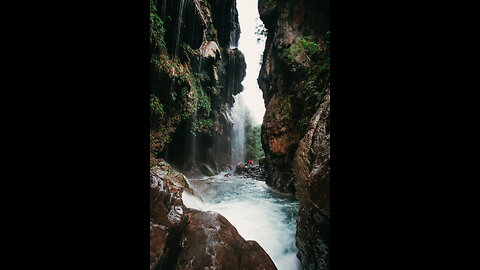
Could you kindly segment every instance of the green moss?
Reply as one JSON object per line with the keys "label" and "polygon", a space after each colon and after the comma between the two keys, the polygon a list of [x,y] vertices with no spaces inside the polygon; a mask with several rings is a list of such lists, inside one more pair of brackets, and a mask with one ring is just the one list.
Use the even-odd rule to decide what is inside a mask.
{"label": "green moss", "polygon": [[[289,47],[284,49],[278,56],[289,66],[301,71],[305,74],[306,80],[302,81],[303,89],[303,94],[306,102],[322,102],[326,89],[329,85],[330,71],[330,31],[327,31],[321,38],[319,41],[315,41],[311,36],[299,37],[297,38],[296,42]],[[299,56],[304,56],[306,62],[302,63],[297,63],[295,59]]]}
{"label": "green moss", "polygon": [[165,113],[163,108],[163,104],[161,104],[157,96],[151,95],[150,96],[150,110],[152,114],[157,114],[162,118],[164,117]]}
{"label": "green moss", "polygon": [[266,0],[265,6],[266,5],[267,7],[271,7],[276,6],[276,0]]}
{"label": "green moss", "polygon": [[164,38],[165,31],[164,24],[164,23],[158,15],[158,12],[155,5],[152,0],[150,2],[150,42],[151,46],[157,50],[162,50],[167,51],[166,44]]}

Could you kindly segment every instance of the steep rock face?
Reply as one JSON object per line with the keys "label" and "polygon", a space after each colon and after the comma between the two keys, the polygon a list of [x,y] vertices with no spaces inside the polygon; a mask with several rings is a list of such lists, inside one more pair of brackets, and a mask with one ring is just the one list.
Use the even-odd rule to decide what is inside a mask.
{"label": "steep rock face", "polygon": [[203,212],[188,208],[183,204],[182,197],[183,192],[194,193],[184,175],[172,169],[170,165],[163,160],[159,159],[156,165],[151,168],[150,191],[150,269],[234,269],[276,269],[274,263],[257,242],[244,240],[238,233],[235,227],[223,216],[214,212]]}
{"label": "steep rock face", "polygon": [[244,90],[240,83],[245,76],[246,63],[243,54],[235,46],[238,41],[240,30],[235,0],[220,1],[216,0],[178,0],[174,1],[160,0],[151,0],[151,112],[151,154],[152,166],[159,157],[167,159],[176,168],[189,175],[217,173],[231,163],[231,131],[233,125],[230,110],[234,101],[233,96]]}
{"label": "steep rock face", "polygon": [[281,1],[259,0],[258,6],[261,18],[268,32],[261,70],[258,79],[259,85],[263,92],[266,109],[262,127],[262,144],[265,154],[265,166],[268,173],[267,184],[281,191],[294,193],[300,204],[299,214],[297,222],[296,245],[299,250],[298,255],[304,269],[329,269],[330,265],[329,261],[330,191],[330,143],[329,121],[330,109],[329,56],[329,0],[289,0]]}
{"label": "steep rock face", "polygon": [[277,269],[271,259],[257,242],[253,241],[245,241],[238,233],[234,226],[232,226],[228,220],[219,214],[211,211],[205,212],[189,209],[189,214],[191,214],[191,220],[184,233],[182,240],[182,244],[183,248],[179,255],[176,269],[212,269],[230,269],[234,270],[247,269]]}
{"label": "steep rock face", "polygon": [[261,18],[268,32],[261,70],[258,79],[259,85],[263,92],[266,109],[262,127],[262,143],[266,157],[266,165],[269,175],[268,184],[281,191],[295,193],[294,177],[291,167],[292,161],[299,142],[304,134],[305,130],[303,126],[315,112],[318,105],[314,98],[310,98],[318,89],[310,90],[312,85],[318,84],[318,80],[308,79],[314,76],[315,71],[307,50],[305,53],[301,50],[290,59],[284,55],[285,50],[299,45],[302,38],[308,37],[317,42],[321,48],[325,33],[329,28],[329,1],[298,0],[280,1],[259,0],[258,6]]}
{"label": "steep rock face", "polygon": [[181,195],[184,187],[189,187],[182,182],[184,181],[177,181],[184,176],[172,170],[171,167],[162,160],[160,160],[158,165],[151,170],[150,181],[150,269],[172,269],[172,266],[176,264],[176,259],[181,248],[179,244],[181,238],[187,222],[186,209],[181,199]]}
{"label": "steep rock face", "polygon": [[297,223],[296,244],[299,250],[298,254],[304,269],[329,269],[330,265],[329,258],[330,238],[329,234],[330,230],[330,130],[329,126],[330,122],[330,101],[329,90],[327,90],[327,94],[324,101],[319,108],[310,121],[307,133],[300,142],[293,163],[293,169],[295,177],[296,197],[300,203],[299,213]]}

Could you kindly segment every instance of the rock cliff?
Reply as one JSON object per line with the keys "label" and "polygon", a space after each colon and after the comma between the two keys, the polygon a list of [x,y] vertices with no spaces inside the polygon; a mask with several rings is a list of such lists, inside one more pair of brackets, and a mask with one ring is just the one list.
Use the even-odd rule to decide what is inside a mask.
{"label": "rock cliff", "polygon": [[314,115],[309,122],[308,131],[300,142],[293,163],[293,169],[295,177],[296,197],[300,203],[299,213],[297,223],[296,244],[299,251],[298,255],[303,265],[303,269],[330,269],[329,259],[330,235],[330,118],[330,100],[329,91],[327,88],[327,93],[324,100]]}
{"label": "rock cliff", "polygon": [[287,0],[283,1],[267,0],[259,0],[258,5],[260,16],[267,30],[267,40],[258,82],[263,93],[266,109],[262,127],[262,145],[266,156],[265,166],[268,173],[267,184],[280,191],[294,193],[300,204],[299,214],[297,222],[296,244],[299,251],[297,255],[301,261],[303,269],[329,269],[330,171],[329,121],[330,109],[330,77],[329,0]]}
{"label": "rock cliff", "polygon": [[150,269],[265,269],[276,269],[275,265],[267,254],[257,242],[244,240],[239,234],[236,229],[226,218],[215,212],[205,212],[187,208],[183,203],[182,198],[183,192],[193,193],[184,175],[175,171],[163,160],[159,160],[157,164],[151,168],[150,191]]}
{"label": "rock cliff", "polygon": [[233,96],[243,91],[241,82],[245,76],[246,63],[243,54],[236,47],[240,32],[236,4],[236,0],[179,0],[175,1],[159,0],[150,0],[151,54],[150,72],[151,76],[150,108],[151,112],[151,165],[156,164],[157,159],[161,157],[166,159],[176,168],[189,175],[197,174],[212,175],[230,164],[232,119],[230,110],[234,101]]}

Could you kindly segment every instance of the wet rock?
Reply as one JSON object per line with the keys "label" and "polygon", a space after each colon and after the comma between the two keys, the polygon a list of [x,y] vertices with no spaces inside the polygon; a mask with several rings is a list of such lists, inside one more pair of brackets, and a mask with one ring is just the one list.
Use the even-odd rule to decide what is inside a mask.
{"label": "wet rock", "polygon": [[[262,145],[265,152],[266,162],[266,167],[268,174],[267,184],[278,190],[285,192],[295,193],[294,176],[292,170],[292,163],[298,144],[304,135],[304,130],[299,127],[299,123],[310,119],[318,107],[313,100],[306,98],[304,81],[308,80],[311,76],[294,65],[288,64],[281,56],[285,49],[296,43],[298,38],[309,36],[315,39],[319,39],[323,33],[329,29],[329,0],[295,0],[275,1],[259,0],[258,5],[260,16],[268,31],[261,69],[257,81],[262,91],[266,109],[262,129]],[[305,67],[305,57],[298,55],[294,60],[300,67]]]}
{"label": "wet rock", "polygon": [[[163,118],[153,115],[151,122],[151,166],[156,166],[158,157],[164,157],[176,168],[188,176],[212,175],[222,171],[224,167],[231,164],[231,135],[233,124],[228,115],[234,102],[234,96],[243,90],[241,83],[246,74],[246,64],[244,54],[239,50],[231,47],[239,42],[240,31],[236,0],[214,1],[193,0],[189,1],[173,1],[159,0],[152,3],[163,22],[165,44],[169,53],[177,55],[180,62],[163,60],[158,62],[168,63],[168,68],[161,68],[161,64],[151,66],[151,89],[165,109]],[[200,96],[208,98],[211,111],[208,115],[198,117],[194,108]],[[153,59],[173,59],[158,45],[155,50],[151,50]],[[182,10],[182,18],[177,18]],[[184,94],[189,98],[179,98]],[[196,93],[200,90],[202,95]],[[153,53],[158,54],[153,58]]]}
{"label": "wet rock", "polygon": [[182,249],[178,257],[176,269],[227,269],[231,270],[242,269],[277,269],[273,262],[263,249],[257,242],[244,240],[238,233],[236,229],[228,220],[218,213],[210,211],[205,212],[189,209],[189,213],[191,213],[191,221],[186,227],[185,232],[182,238]]}
{"label": "wet rock", "polygon": [[254,165],[252,166],[247,166],[245,171],[241,174],[245,177],[248,177],[257,180],[262,181],[266,181],[267,177],[267,173],[263,166],[259,165]]}
{"label": "wet rock", "polygon": [[241,174],[247,170],[247,163],[245,162],[241,162],[237,164],[235,168],[234,174],[237,175]]}
{"label": "wet rock", "polygon": [[204,212],[187,208],[181,198],[184,191],[194,193],[188,185],[187,179],[180,173],[172,169],[168,163],[162,161],[151,169],[150,180],[150,269],[204,269],[204,267],[211,269],[277,269],[265,251],[254,241],[245,241],[238,233],[236,229],[226,218],[215,212]]}
{"label": "wet rock", "polygon": [[189,185],[186,176],[179,172],[174,170],[166,161],[162,159],[157,166],[152,167],[151,172],[152,177],[155,179],[159,178],[165,180],[165,182],[168,186],[170,192],[174,193],[174,195],[180,198],[184,190],[186,190],[193,194],[194,192]]}
{"label": "wet rock", "polygon": [[216,42],[214,41],[210,41],[204,40],[204,41],[199,49],[202,57],[205,58],[212,58],[216,59],[220,54],[220,50]]}
{"label": "wet rock", "polygon": [[265,157],[261,157],[259,160],[259,165],[261,166],[265,166],[266,164],[266,158]]}
{"label": "wet rock", "polygon": [[201,163],[199,166],[200,169],[203,174],[207,176],[212,176],[216,174],[216,173],[209,165],[205,163]]}
{"label": "wet rock", "polygon": [[301,52],[294,55],[291,62],[282,57],[282,52],[299,42],[297,38],[310,37],[319,42],[323,41],[325,32],[330,29],[330,0],[293,0],[277,1],[259,0],[258,5],[260,16],[268,31],[261,69],[257,80],[264,97],[266,110],[262,127],[262,144],[265,154],[265,167],[268,173],[267,184],[280,191],[294,193],[300,204],[299,214],[297,223],[296,244],[299,251],[297,255],[302,263],[302,269],[329,269],[329,252],[330,242],[329,237],[330,217],[329,134],[329,85],[315,87],[316,93],[325,91],[322,99],[312,99],[305,84],[312,76],[306,56]]}
{"label": "wet rock", "polygon": [[329,128],[330,106],[329,92],[328,90],[324,101],[320,106],[318,110],[309,123],[309,128],[306,134],[299,144],[293,163],[293,169],[296,179],[296,198],[300,201],[299,216],[297,224],[296,243],[299,250],[298,256],[303,265],[304,269],[330,269],[329,251],[330,243],[330,133]]}
{"label": "wet rock", "polygon": [[[187,220],[185,214],[187,209],[180,198],[182,190],[175,182],[179,180],[178,175],[173,172],[168,164],[163,163],[163,166],[157,166],[152,168],[150,176],[150,268],[164,269],[175,262],[180,248],[179,242],[181,237]],[[173,187],[175,191],[171,191],[169,186]]]}

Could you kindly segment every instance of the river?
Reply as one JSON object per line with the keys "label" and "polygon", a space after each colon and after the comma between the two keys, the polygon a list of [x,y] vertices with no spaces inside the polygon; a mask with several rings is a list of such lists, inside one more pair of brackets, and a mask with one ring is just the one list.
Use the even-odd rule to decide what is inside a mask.
{"label": "river", "polygon": [[190,185],[202,198],[204,202],[186,193],[182,194],[184,203],[187,207],[205,211],[215,211],[226,217],[236,228],[239,233],[244,239],[257,241],[272,259],[279,270],[289,270],[300,269],[300,263],[296,256],[295,238],[296,222],[299,204],[292,195],[279,193],[273,190],[262,181],[232,175],[228,177],[224,176],[230,172],[224,172],[215,176],[189,180]]}

